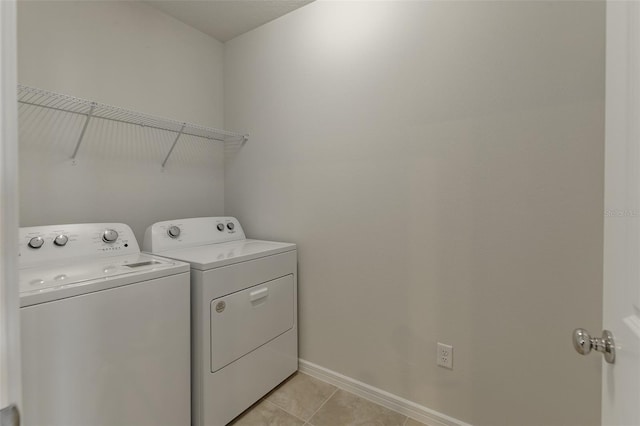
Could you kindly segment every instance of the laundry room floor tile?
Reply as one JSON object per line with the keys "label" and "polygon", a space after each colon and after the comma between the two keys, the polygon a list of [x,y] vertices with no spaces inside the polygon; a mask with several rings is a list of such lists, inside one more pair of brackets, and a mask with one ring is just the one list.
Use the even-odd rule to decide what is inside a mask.
{"label": "laundry room floor tile", "polygon": [[308,422],[314,426],[358,426],[362,425],[373,426],[404,426],[407,417],[391,410],[347,392],[343,390],[338,390],[334,394],[318,411]]}
{"label": "laundry room floor tile", "polygon": [[229,426],[388,426],[427,426],[415,420],[350,393],[325,382],[303,373],[297,372],[266,396],[231,422]]}
{"label": "laundry room floor tile", "polygon": [[303,420],[297,418],[265,400],[262,400],[230,423],[230,425],[237,426],[257,426],[261,425],[278,426],[301,426],[305,424]]}
{"label": "laundry room floor tile", "polygon": [[294,375],[268,395],[267,400],[291,414],[303,420],[307,421],[336,390],[336,387],[327,383],[302,373],[296,373]]}

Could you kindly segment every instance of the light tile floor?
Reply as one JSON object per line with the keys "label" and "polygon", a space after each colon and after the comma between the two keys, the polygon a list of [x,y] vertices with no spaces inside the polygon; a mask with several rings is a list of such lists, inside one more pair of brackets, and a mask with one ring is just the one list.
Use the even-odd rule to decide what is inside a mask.
{"label": "light tile floor", "polygon": [[298,372],[243,413],[230,424],[236,426],[344,426],[425,426],[420,423],[403,415],[362,398],[308,375]]}

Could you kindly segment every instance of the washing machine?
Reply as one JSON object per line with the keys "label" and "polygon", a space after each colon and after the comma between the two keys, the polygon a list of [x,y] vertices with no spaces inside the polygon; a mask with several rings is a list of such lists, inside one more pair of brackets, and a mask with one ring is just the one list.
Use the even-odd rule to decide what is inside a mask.
{"label": "washing machine", "polygon": [[19,267],[22,373],[23,383],[23,418],[25,426],[185,426],[190,424],[190,303],[189,264],[141,253],[133,232],[126,224],[102,223],[27,227],[19,231]]}
{"label": "washing machine", "polygon": [[194,426],[224,426],[298,369],[297,334],[297,252],[295,244],[247,239],[239,222],[234,217],[206,217],[158,222],[146,229],[143,250],[191,264],[192,360],[192,417]]}

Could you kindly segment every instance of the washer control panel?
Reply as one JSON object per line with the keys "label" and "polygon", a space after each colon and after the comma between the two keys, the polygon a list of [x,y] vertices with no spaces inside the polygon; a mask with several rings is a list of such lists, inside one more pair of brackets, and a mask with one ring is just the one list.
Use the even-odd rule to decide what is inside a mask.
{"label": "washer control panel", "polygon": [[88,224],[53,225],[19,228],[19,259],[20,267],[51,261],[59,261],[82,257],[101,257],[140,253],[139,247],[132,230],[128,225],[119,223],[94,223]]}
{"label": "washer control panel", "polygon": [[157,253],[168,250],[182,248],[213,244],[246,239],[244,232],[238,220],[233,217],[206,217],[204,218],[192,218],[158,222],[147,228],[143,244],[143,251]]}

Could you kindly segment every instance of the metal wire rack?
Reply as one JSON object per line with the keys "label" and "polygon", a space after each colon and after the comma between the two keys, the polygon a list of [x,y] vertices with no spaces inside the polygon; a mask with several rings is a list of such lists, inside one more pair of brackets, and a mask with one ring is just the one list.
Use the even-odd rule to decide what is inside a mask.
{"label": "metal wire rack", "polygon": [[92,119],[99,119],[141,126],[175,133],[175,138],[162,163],[163,169],[182,135],[185,135],[236,144],[244,144],[248,139],[248,135],[213,128],[209,128],[189,123],[154,116],[58,93],[18,84],[18,103],[58,111],[76,114],[86,117],[81,131],[70,159],[75,160],[87,129]]}

